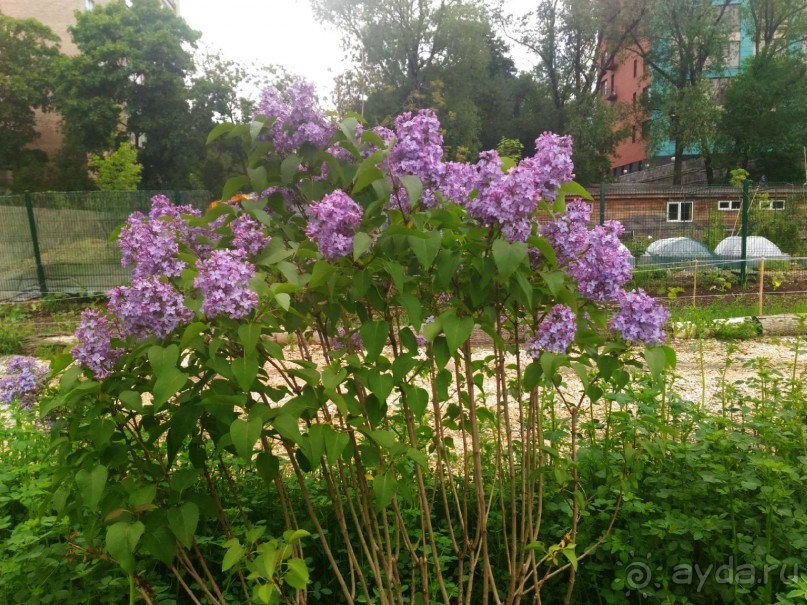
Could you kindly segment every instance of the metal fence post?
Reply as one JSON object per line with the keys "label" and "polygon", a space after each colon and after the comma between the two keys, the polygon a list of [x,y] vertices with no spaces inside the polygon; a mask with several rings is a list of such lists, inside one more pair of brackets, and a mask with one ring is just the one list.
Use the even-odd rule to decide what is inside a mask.
{"label": "metal fence post", "polygon": [[181,198],[180,191],[175,189],[174,194],[174,204],[176,205],[180,205],[181,203]]}
{"label": "metal fence post", "polygon": [[33,209],[32,198],[30,192],[26,191],[24,196],[31,238],[36,266],[38,283],[41,295],[44,296],[48,294],[44,269],[41,258],[36,225]]}
{"label": "metal fence post", "polygon": [[605,221],[605,184],[601,182],[599,188],[599,224],[603,225]]}
{"label": "metal fence post", "polygon": [[740,283],[744,286],[747,282],[747,248],[748,226],[749,198],[749,182],[747,179],[742,182],[742,198],[741,221],[741,254],[740,277]]}

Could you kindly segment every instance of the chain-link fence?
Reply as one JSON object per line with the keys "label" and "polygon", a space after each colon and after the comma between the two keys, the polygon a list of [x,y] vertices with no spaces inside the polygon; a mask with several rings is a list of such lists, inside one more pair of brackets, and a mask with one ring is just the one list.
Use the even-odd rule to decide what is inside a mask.
{"label": "chain-link fence", "polygon": [[[761,276],[767,291],[807,291],[807,185],[749,183],[742,188],[726,186],[671,187],[640,184],[595,185],[589,188],[594,200],[594,221],[619,220],[624,226],[623,244],[632,252],[635,261],[634,282],[657,296],[718,296],[725,292],[754,288]],[[0,197],[0,299],[35,297],[49,293],[99,293],[126,282],[129,272],[121,267],[118,246],[110,237],[133,210],[147,211],[154,192],[93,192],[35,193]],[[211,193],[201,191],[165,191],[176,202],[204,209],[212,199]]]}
{"label": "chain-link fence", "polygon": [[634,282],[656,296],[710,298],[733,295],[739,292],[802,293],[807,289],[807,185],[745,182],[742,187],[722,186],[689,186],[677,187],[637,184],[612,184],[589,187],[593,198],[595,219],[620,221],[626,229],[621,242],[631,251],[635,261]]}
{"label": "chain-link fence", "polygon": [[0,196],[0,299],[21,299],[55,293],[99,293],[126,282],[130,272],[121,266],[118,245],[110,237],[133,211],[149,211],[151,197],[157,193],[165,193],[176,203],[189,204],[204,211],[213,197],[207,191],[152,191],[100,192],[53,192]]}

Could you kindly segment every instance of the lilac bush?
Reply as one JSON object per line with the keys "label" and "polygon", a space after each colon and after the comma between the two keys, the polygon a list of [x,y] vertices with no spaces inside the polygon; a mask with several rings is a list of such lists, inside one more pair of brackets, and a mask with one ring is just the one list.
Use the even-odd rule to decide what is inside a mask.
{"label": "lilac bush", "polygon": [[[585,191],[573,184],[572,139],[544,132],[536,141],[536,154],[517,163],[484,150],[475,163],[447,161],[436,113],[426,109],[397,117],[394,131],[369,127],[354,115],[336,126],[316,107],[312,88],[297,81],[286,90],[264,93],[255,123],[220,127],[217,133],[243,143],[250,174],[228,185],[248,183],[253,190],[202,215],[158,195],[149,213],[133,215],[120,234],[123,262],[133,268],[132,284],[112,290],[106,309],[84,312],[72,355],[83,368],[62,374],[57,402],[69,411],[59,429],[69,436],[62,448],[68,514],[92,529],[96,548],[118,562],[131,579],[157,561],[171,565],[190,601],[241,602],[245,590],[253,602],[305,601],[309,561],[330,561],[334,590],[341,590],[345,602],[395,601],[403,585],[428,587],[431,595],[413,593],[412,598],[436,602],[517,601],[513,586],[528,586],[537,598],[545,579],[573,569],[602,541],[593,525],[580,532],[590,502],[576,472],[584,426],[602,397],[630,397],[631,369],[642,365],[635,344],[661,345],[668,313],[643,291],[625,292],[631,265],[618,222],[593,225]],[[247,532],[239,512],[223,504],[219,491],[236,491],[234,476],[265,481],[266,500],[248,504],[283,523],[283,538]],[[606,527],[626,485],[623,461],[598,487],[597,525]],[[297,545],[320,520],[312,485],[321,486],[338,529]],[[511,546],[500,575],[484,557],[490,535]],[[671,353],[660,347],[644,352],[654,380]],[[566,515],[561,524],[540,524],[544,502]],[[481,357],[470,339],[481,332],[491,336],[493,351]],[[569,399],[563,380],[576,373],[586,390]],[[223,562],[203,563],[222,544]],[[357,582],[356,570],[373,569]],[[548,493],[542,476],[556,483]],[[547,474],[548,463],[564,471]]]}

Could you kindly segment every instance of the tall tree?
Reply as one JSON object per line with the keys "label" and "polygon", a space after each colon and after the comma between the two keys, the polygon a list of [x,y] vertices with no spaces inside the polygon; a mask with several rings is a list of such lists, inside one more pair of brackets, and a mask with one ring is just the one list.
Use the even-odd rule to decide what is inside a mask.
{"label": "tall tree", "polygon": [[645,0],[605,0],[597,2],[586,0],[539,0],[535,10],[519,17],[505,14],[503,6],[497,13],[500,21],[513,40],[533,53],[538,59],[535,75],[539,85],[547,94],[553,108],[547,128],[557,132],[572,134],[575,141],[575,162],[580,180],[595,180],[606,175],[610,166],[610,156],[625,133],[618,125],[619,116],[615,107],[601,99],[605,73],[631,43],[644,15]]}
{"label": "tall tree", "polygon": [[111,147],[114,140],[133,139],[139,151],[139,160],[143,167],[143,186],[148,187],[178,187],[187,185],[191,159],[188,153],[186,127],[190,109],[186,80],[193,68],[192,56],[187,47],[194,45],[199,35],[158,0],[118,0],[77,15],[77,23],[70,31],[80,53],[66,62],[62,79],[60,111],[66,119],[68,136],[94,153]]}
{"label": "tall tree", "polygon": [[674,145],[674,165],[673,182],[680,185],[684,155],[690,149],[703,154],[707,164],[707,180],[713,183],[714,175],[711,167],[712,151],[711,146],[718,116],[713,97],[714,89],[707,81],[707,75],[720,75],[730,49],[729,36],[733,29],[739,27],[737,19],[731,19],[730,0],[723,0],[717,5],[711,0],[650,0],[646,18],[634,35],[635,51],[643,57],[645,64],[650,67],[653,81],[647,107],[652,112],[651,137],[655,142],[670,140]]}
{"label": "tall tree", "polygon": [[446,147],[450,156],[459,157],[471,156],[483,146],[494,147],[502,136],[513,136],[512,132],[504,132],[505,122],[518,108],[519,82],[505,44],[494,35],[486,11],[478,3],[451,0],[310,0],[319,18],[336,26],[342,34],[344,47],[356,66],[338,79],[336,97],[340,111],[350,110],[360,112],[371,122],[382,121],[403,111],[427,106],[436,109],[445,130]]}
{"label": "tall tree", "polygon": [[802,0],[747,0],[743,7],[744,20],[749,24],[755,47],[755,56],[780,54],[793,45],[799,45],[807,34],[807,4]]}
{"label": "tall tree", "polygon": [[46,26],[34,19],[18,20],[0,14],[0,169],[13,169],[17,166],[23,147],[36,140],[37,134],[35,126],[36,110],[45,111],[51,107],[53,86],[55,81],[55,67],[59,57],[58,37]]}
{"label": "tall tree", "polygon": [[773,180],[801,180],[805,178],[802,154],[807,141],[807,67],[801,57],[784,54],[774,56],[763,52],[751,60],[742,74],[732,80],[724,94],[724,106],[721,122],[722,141],[738,165]]}

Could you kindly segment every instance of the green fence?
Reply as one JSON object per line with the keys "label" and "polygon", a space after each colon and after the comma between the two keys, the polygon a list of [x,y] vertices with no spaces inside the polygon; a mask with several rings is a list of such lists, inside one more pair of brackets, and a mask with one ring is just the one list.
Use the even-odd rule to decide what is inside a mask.
{"label": "green fence", "polygon": [[121,266],[118,245],[110,237],[133,211],[149,211],[151,197],[158,193],[166,194],[174,201],[204,210],[213,198],[207,191],[133,191],[129,192],[53,192],[0,196],[0,299],[20,299],[55,293],[102,293],[128,280],[129,271]]}
{"label": "green fence", "polygon": [[[593,221],[618,220],[626,227],[622,240],[634,256],[637,276],[662,282],[672,275],[706,271],[731,273],[730,279],[743,283],[755,273],[761,255],[759,245],[762,237],[777,248],[764,248],[769,270],[786,271],[807,284],[804,268],[807,255],[807,186],[800,184],[749,183],[744,189],[726,186],[695,186],[675,187],[638,184],[605,184],[588,187],[594,201]],[[99,293],[126,282],[130,273],[121,266],[117,243],[109,238],[133,210],[147,211],[154,193],[165,193],[175,201],[204,209],[213,198],[208,191],[138,192],[94,192],[38,193],[0,197],[0,299],[22,299],[50,293]],[[653,290],[657,294],[665,290],[663,284]]]}

